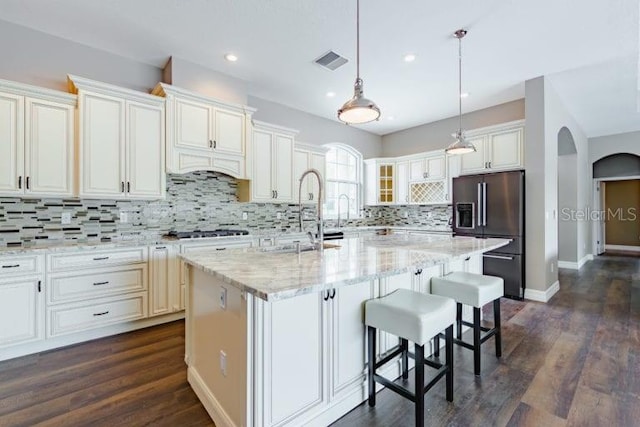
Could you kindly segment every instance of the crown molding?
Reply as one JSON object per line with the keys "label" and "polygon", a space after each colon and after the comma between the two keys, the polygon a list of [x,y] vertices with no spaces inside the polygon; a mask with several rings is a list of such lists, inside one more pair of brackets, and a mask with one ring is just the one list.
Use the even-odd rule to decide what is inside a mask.
{"label": "crown molding", "polygon": [[169,97],[176,96],[184,99],[188,99],[194,101],[206,103],[221,108],[231,110],[251,115],[257,111],[257,109],[244,105],[232,103],[224,101],[185,89],[161,82],[157,84],[151,93],[154,95],[164,97]]}
{"label": "crown molding", "polygon": [[13,94],[31,97],[36,97],[36,98],[75,106],[77,103],[77,96],[73,94],[40,87],[16,82],[7,80],[0,79],[0,90],[12,93]]}
{"label": "crown molding", "polygon": [[94,92],[106,95],[117,96],[127,99],[149,104],[149,103],[161,105],[165,104],[165,99],[155,95],[129,89],[110,84],[89,79],[73,75],[67,75],[69,91],[76,94],[80,91],[87,91]]}

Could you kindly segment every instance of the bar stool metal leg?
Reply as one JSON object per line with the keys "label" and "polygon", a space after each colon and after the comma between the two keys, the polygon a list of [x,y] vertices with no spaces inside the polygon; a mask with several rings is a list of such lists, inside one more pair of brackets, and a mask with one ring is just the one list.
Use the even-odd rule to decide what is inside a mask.
{"label": "bar stool metal leg", "polygon": [[456,326],[457,330],[456,333],[457,337],[455,337],[459,340],[462,339],[462,305],[461,303],[457,303]]}
{"label": "bar stool metal leg", "polygon": [[474,363],[474,373],[476,376],[480,376],[481,366],[481,352],[480,348],[481,344],[481,330],[480,317],[481,309],[477,307],[473,307],[473,318],[474,316],[473,325],[473,341]]}
{"label": "bar stool metal leg", "polygon": [[404,339],[405,338],[400,338],[400,346],[402,350],[401,362],[402,364],[402,378],[406,380],[407,378],[408,380],[408,340]]}
{"label": "bar stool metal leg", "polygon": [[496,357],[500,358],[502,352],[501,329],[501,325],[500,302],[500,298],[498,298],[493,301],[494,319],[494,328],[496,329],[495,340]]}
{"label": "bar stool metal leg", "polygon": [[375,373],[376,353],[376,329],[372,327],[368,326],[367,328],[368,334],[368,390],[369,394],[368,403],[370,407],[374,407],[376,403],[376,395],[375,391],[376,385],[374,378]]}
{"label": "bar stool metal leg", "polygon": [[453,400],[453,324],[446,329],[445,334],[445,350],[447,370],[446,375],[446,397],[447,401],[452,402]]}
{"label": "bar stool metal leg", "polygon": [[439,358],[440,354],[440,338],[438,333],[433,339],[434,351],[433,353],[434,357]]}
{"label": "bar stool metal leg", "polygon": [[417,344],[415,344],[415,405],[416,427],[424,427],[424,401],[425,397],[424,390],[424,347]]}

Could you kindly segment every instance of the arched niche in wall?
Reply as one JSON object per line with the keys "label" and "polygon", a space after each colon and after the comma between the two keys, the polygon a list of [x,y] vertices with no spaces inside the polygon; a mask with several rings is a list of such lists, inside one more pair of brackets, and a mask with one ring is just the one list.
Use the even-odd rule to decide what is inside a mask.
{"label": "arched niche in wall", "polygon": [[573,136],[570,130],[566,127],[563,127],[559,130],[557,138],[558,160],[558,208],[560,213],[558,224],[558,260],[563,262],[574,263],[578,262],[578,225],[571,213],[577,211],[578,207],[578,187],[577,150]]}
{"label": "arched niche in wall", "polygon": [[593,179],[603,178],[626,177],[631,177],[640,176],[640,156],[629,153],[618,153],[601,158],[593,163]]}

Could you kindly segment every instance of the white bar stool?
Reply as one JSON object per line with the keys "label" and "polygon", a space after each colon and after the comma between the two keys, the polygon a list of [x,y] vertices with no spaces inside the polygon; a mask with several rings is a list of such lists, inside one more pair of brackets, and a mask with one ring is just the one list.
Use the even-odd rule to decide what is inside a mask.
{"label": "white bar stool", "polygon": [[[446,399],[453,402],[453,326],[456,316],[455,303],[453,299],[435,295],[430,295],[404,289],[400,289],[384,297],[367,301],[365,305],[365,322],[368,334],[368,374],[369,406],[374,407],[376,402],[375,383],[377,382],[415,403],[416,426],[424,427],[424,394],[434,386],[442,377],[446,375]],[[413,392],[377,374],[376,370],[400,354],[401,358],[403,379],[408,379],[408,356],[415,359],[415,388]],[[424,359],[424,344],[445,329],[445,346],[446,360],[444,364]],[[400,344],[381,360],[376,363],[376,328],[400,337]],[[424,364],[438,370],[434,379],[424,386]],[[415,343],[415,354],[408,353],[408,339]]]}
{"label": "white bar stool", "polygon": [[[501,334],[500,299],[504,294],[504,280],[499,277],[463,272],[454,272],[442,277],[432,277],[431,282],[431,294],[453,298],[457,304],[456,324],[457,328],[455,343],[474,352],[474,375],[480,375],[481,365],[481,355],[480,346],[495,334],[495,345],[496,357],[501,358]],[[494,320],[494,328],[482,327],[480,317],[482,307],[493,300]],[[469,323],[462,320],[462,304],[473,306],[473,323]],[[462,325],[468,326],[473,329],[473,345],[462,340]],[[435,355],[437,358],[439,351],[439,338],[435,337]],[[485,335],[481,337],[481,332],[485,332]]]}

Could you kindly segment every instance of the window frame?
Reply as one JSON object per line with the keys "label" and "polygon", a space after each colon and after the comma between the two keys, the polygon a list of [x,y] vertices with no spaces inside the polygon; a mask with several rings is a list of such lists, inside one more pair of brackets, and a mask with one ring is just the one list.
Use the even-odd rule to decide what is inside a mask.
{"label": "window frame", "polygon": [[[353,218],[361,218],[364,204],[364,185],[363,181],[364,171],[364,162],[362,154],[352,146],[342,143],[334,142],[336,143],[328,143],[323,146],[328,149],[325,159],[325,170],[327,171],[325,174],[325,183],[328,190],[329,183],[346,184],[355,184],[357,188],[356,193],[357,200],[355,205],[355,216],[350,216]],[[331,149],[343,150],[347,152],[347,154],[355,158],[356,180],[330,179],[328,175],[329,166],[328,154]],[[327,209],[327,202],[328,198],[325,194],[325,208],[324,217],[327,219],[337,219],[337,211],[335,212],[329,213]],[[339,164],[335,163],[333,164],[337,166]]]}

